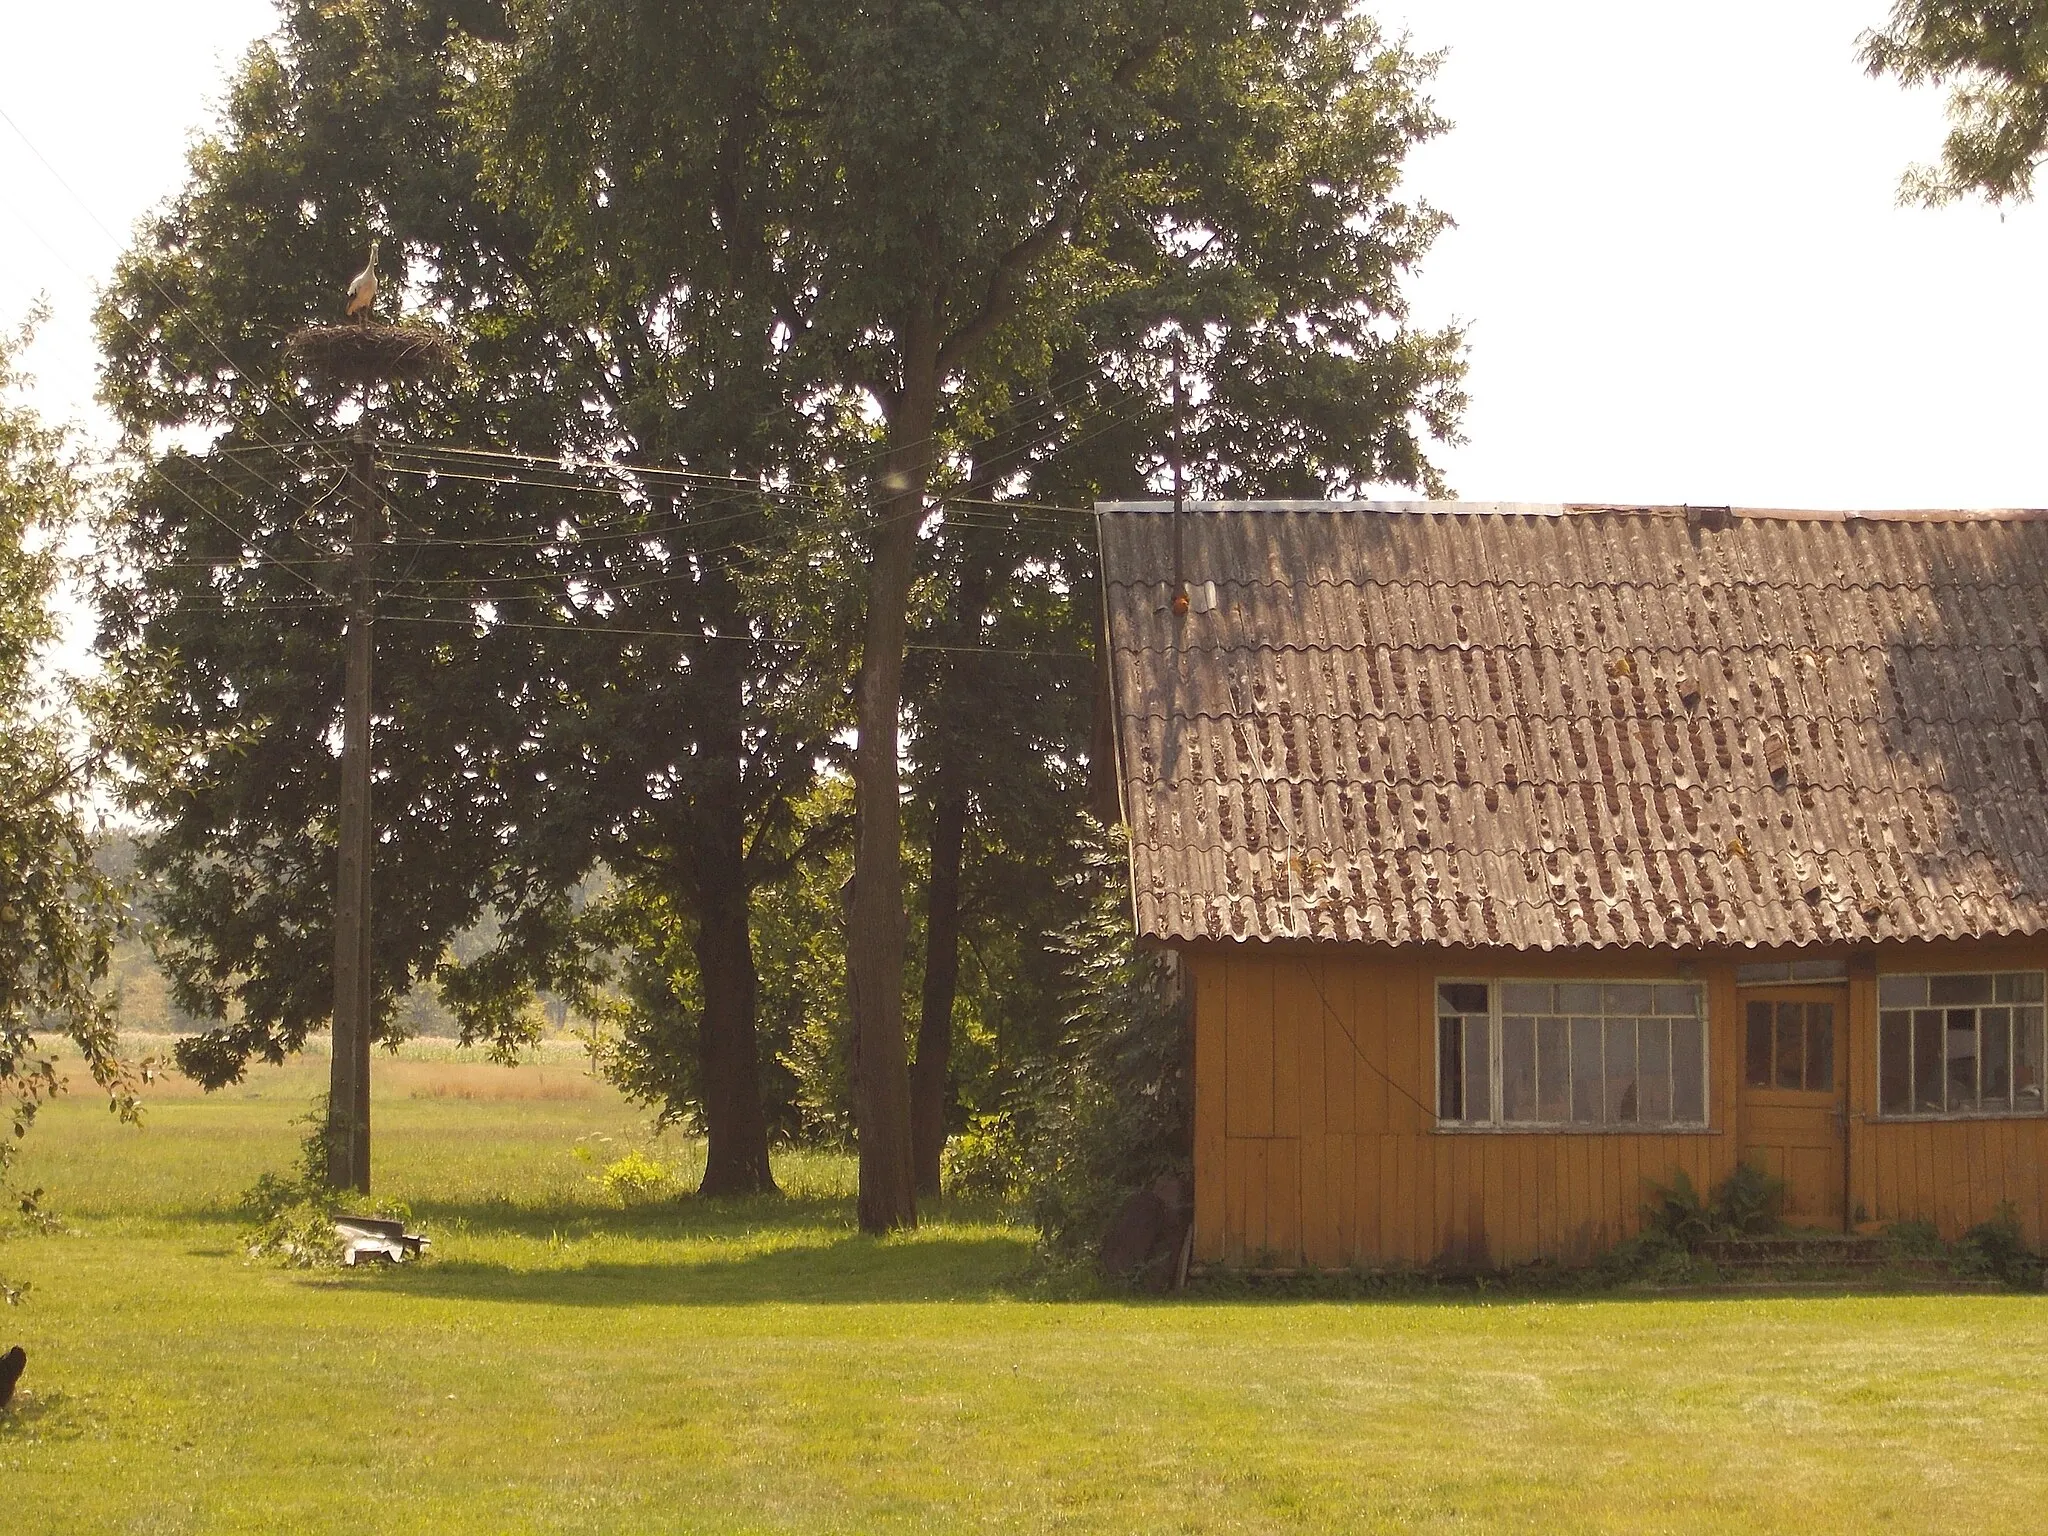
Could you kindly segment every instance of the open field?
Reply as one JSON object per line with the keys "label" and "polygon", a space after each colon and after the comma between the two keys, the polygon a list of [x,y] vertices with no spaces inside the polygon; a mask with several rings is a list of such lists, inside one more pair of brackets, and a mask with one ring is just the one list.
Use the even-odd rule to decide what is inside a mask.
{"label": "open field", "polygon": [[590,1180],[600,1162],[644,1141],[636,1114],[567,1058],[540,1067],[378,1060],[380,1179],[433,1233],[436,1258],[418,1270],[334,1278],[249,1265],[232,1200],[262,1170],[285,1166],[324,1061],[259,1073],[224,1095],[160,1094],[142,1131],[118,1127],[90,1097],[63,1101],[38,1124],[22,1171],[81,1234],[0,1244],[0,1269],[35,1283],[28,1306],[0,1314],[0,1332],[31,1350],[30,1395],[0,1423],[0,1528],[9,1532],[1004,1531],[2014,1531],[2037,1529],[2048,1492],[2048,1299],[2020,1295],[1372,1302],[1038,1300],[1025,1232],[954,1210],[910,1237],[876,1242],[854,1233],[844,1159],[787,1159],[788,1201],[619,1209]]}

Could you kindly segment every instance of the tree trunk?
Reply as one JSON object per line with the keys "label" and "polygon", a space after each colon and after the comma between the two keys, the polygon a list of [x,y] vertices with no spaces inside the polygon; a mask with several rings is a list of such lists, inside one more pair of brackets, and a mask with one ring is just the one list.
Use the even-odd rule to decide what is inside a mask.
{"label": "tree trunk", "polygon": [[692,898],[696,928],[694,947],[703,995],[699,1056],[707,1139],[707,1163],[699,1194],[719,1196],[776,1192],[769,1161],[766,1118],[761,1103],[757,1025],[758,977],[751,945],[749,886],[744,860],[746,824],[740,779],[743,747],[740,671],[708,660],[709,686],[730,693],[730,708],[706,710],[720,725],[705,737],[704,776],[693,799]]}
{"label": "tree trunk", "polygon": [[941,1164],[950,1099],[950,1054],[958,974],[960,877],[968,815],[968,793],[958,764],[948,760],[940,766],[935,787],[930,849],[931,866],[926,929],[927,946],[915,1064],[911,1079],[913,1156],[918,1196],[936,1199],[941,1192]]}
{"label": "tree trunk", "polygon": [[[950,1105],[950,1055],[959,968],[960,879],[969,814],[968,766],[955,725],[961,711],[975,707],[973,695],[981,680],[965,650],[954,652],[942,674],[931,742],[939,757],[933,779],[925,966],[915,1060],[911,1076],[913,1161],[919,1197],[937,1198],[941,1193],[941,1165]],[[963,549],[953,608],[945,633],[947,643],[964,648],[976,643],[993,586],[992,573],[982,550]],[[988,494],[985,487],[970,484],[970,494]]]}
{"label": "tree trunk", "polygon": [[856,697],[858,736],[855,758],[857,841],[846,960],[854,1035],[859,1157],[859,1220],[862,1231],[883,1232],[916,1224],[902,987],[905,957],[899,752],[899,720],[907,611],[937,408],[937,348],[932,317],[923,315],[905,327],[903,387],[893,403],[867,576],[867,605]]}

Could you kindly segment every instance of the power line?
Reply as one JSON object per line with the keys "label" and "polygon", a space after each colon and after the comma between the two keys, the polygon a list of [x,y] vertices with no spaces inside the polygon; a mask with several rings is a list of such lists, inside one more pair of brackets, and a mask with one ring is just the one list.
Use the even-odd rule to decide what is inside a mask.
{"label": "power line", "polygon": [[[558,633],[565,630],[603,637],[675,639],[680,641],[746,644],[801,653],[812,648],[806,642],[777,640],[772,637],[683,630],[579,624],[571,622],[557,624],[506,619],[500,617],[464,619],[431,615],[381,612],[381,621],[432,624],[467,628],[535,630]],[[928,642],[912,642],[905,649],[918,652],[936,652],[1086,661],[1097,659],[1089,652],[957,645]]]}

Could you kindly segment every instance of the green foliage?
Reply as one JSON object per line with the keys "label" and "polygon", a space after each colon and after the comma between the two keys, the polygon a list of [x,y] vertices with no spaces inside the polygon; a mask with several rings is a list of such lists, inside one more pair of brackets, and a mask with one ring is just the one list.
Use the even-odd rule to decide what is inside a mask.
{"label": "green foliage", "polygon": [[[0,1118],[0,1193],[8,1192],[14,1157],[42,1105],[62,1090],[49,1036],[68,1038],[118,1116],[134,1119],[145,1071],[121,1060],[105,979],[122,912],[119,892],[97,866],[92,806],[110,743],[120,738],[130,722],[90,689],[47,673],[48,652],[59,629],[52,602],[62,568],[57,550],[73,526],[78,487],[63,437],[14,399],[23,384],[12,360],[30,334],[26,328],[14,338],[0,338]],[[40,1191],[12,1194],[27,1214],[40,1213]],[[21,1288],[0,1283],[11,1303],[20,1300]],[[89,724],[96,739],[80,739]]]}
{"label": "green foliage", "polygon": [[1942,1256],[1948,1251],[1934,1222],[1925,1219],[1915,1218],[1890,1223],[1884,1229],[1884,1235],[1904,1258],[1934,1258]]}
{"label": "green foliage", "polygon": [[1686,1249],[1717,1234],[1714,1214],[1684,1169],[1676,1169],[1669,1185],[1650,1183],[1651,1199],[1641,1207],[1642,1232],[1664,1238]]}
{"label": "green foliage", "polygon": [[[851,1136],[851,1093],[847,1077],[842,898],[840,890],[850,866],[845,846],[849,807],[844,778],[828,777],[791,807],[788,835],[804,851],[751,893],[750,933],[755,965],[760,1097],[772,1139],[803,1145],[844,1145]],[[653,1107],[657,1124],[703,1131],[705,1123],[701,1035],[704,993],[697,942],[698,922],[690,906],[648,881],[627,879],[614,885],[580,918],[580,940],[595,958],[576,1002],[595,1064],[607,1079],[637,1102]]]}
{"label": "green foliage", "polygon": [[[1711,1272],[1696,1256],[1691,1243],[1662,1228],[1646,1226],[1600,1255],[1591,1269],[1593,1277],[1600,1285],[1649,1285],[1676,1286],[1698,1283],[1712,1278]],[[1567,1287],[1571,1282],[1558,1276]]]}
{"label": "green foliage", "polygon": [[[241,1196],[238,1207],[254,1226],[245,1243],[249,1259],[294,1269],[329,1269],[342,1267],[345,1248],[334,1227],[335,1218],[357,1205],[354,1192],[333,1190],[326,1181],[326,1144],[331,1125],[326,1094],[321,1094],[291,1123],[306,1127],[293,1167],[286,1173],[264,1172]],[[375,1213],[389,1219],[410,1220],[410,1210],[403,1202],[382,1198]]]}
{"label": "green foliage", "polygon": [[1127,1197],[1167,1174],[1189,1181],[1192,1170],[1192,1059],[1188,1009],[1175,956],[1139,948],[1131,932],[1125,882],[1128,865],[1123,832],[1088,822],[1078,842],[1085,911],[1056,941],[1065,966],[1066,1031],[1056,1057],[1042,1069],[1011,1114],[983,1124],[998,1144],[982,1155],[992,1173],[1012,1163],[1021,1170],[1026,1207],[1054,1256],[1073,1257],[1093,1250]]}
{"label": "green foliage", "polygon": [[669,1167],[636,1148],[610,1163],[593,1180],[611,1199],[624,1206],[640,1205],[671,1199],[682,1191],[674,1173]]}
{"label": "green foliage", "polygon": [[[815,480],[790,434],[811,418],[762,412],[734,354],[702,348],[668,264],[536,234],[538,183],[488,173],[503,148],[505,19],[497,6],[368,0],[344,6],[288,5],[280,31],[249,53],[215,134],[193,152],[187,182],[125,260],[100,315],[111,405],[140,450],[170,439],[210,446],[155,456],[108,518],[108,540],[130,563],[100,591],[104,649],[152,727],[152,750],[135,758],[134,808],[157,825],[146,852],[176,1005],[207,1025],[179,1048],[180,1065],[212,1087],[297,1048],[330,1007],[334,725],[340,677],[334,562],[347,515],[333,460],[351,402],[286,368],[276,341],[306,321],[328,319],[371,237],[384,240],[389,309],[431,310],[456,336],[468,365],[436,383],[376,396],[380,427],[409,443],[653,462],[683,475],[593,484],[562,476],[499,487],[467,469],[431,484],[418,459],[383,477],[395,544],[378,563],[376,994],[380,1033],[390,1036],[407,992],[438,979],[466,1034],[514,1048],[533,1034],[532,992],[579,985],[573,891],[607,861],[721,908],[788,853],[773,835],[780,806],[804,789],[831,730],[816,711],[837,695],[837,671],[747,635],[772,628],[736,584],[751,539],[807,528],[811,509],[736,488],[735,467]],[[495,914],[495,945],[484,955],[451,956],[451,943]],[[493,596],[498,621],[480,620],[472,598]]]}
{"label": "green foliage", "polygon": [[1784,1179],[1769,1174],[1749,1163],[1739,1162],[1713,1193],[1713,1220],[1718,1228],[1733,1235],[1754,1236],[1770,1235],[1783,1229],[1782,1214],[1788,1187]]}
{"label": "green foliage", "polygon": [[953,1197],[1003,1206],[1014,1205],[1030,1182],[1031,1169],[1024,1157],[1024,1137],[1010,1112],[972,1115],[963,1130],[950,1139],[944,1152],[943,1179],[945,1188]]}
{"label": "green foliage", "polygon": [[292,1123],[305,1128],[293,1166],[287,1173],[263,1172],[237,1202],[254,1227],[244,1243],[249,1258],[286,1268],[321,1269],[340,1267],[344,1249],[332,1225],[345,1197],[326,1183],[327,1137],[330,1126],[327,1095],[321,1094]]}
{"label": "green foliage", "polygon": [[304,1200],[281,1205],[264,1217],[246,1245],[249,1259],[289,1269],[337,1269],[343,1266],[344,1246],[334,1227],[335,1210],[329,1202]]}
{"label": "green foliage", "polygon": [[[182,188],[135,241],[100,312],[109,402],[146,467],[109,514],[102,642],[123,697],[149,727],[130,759],[174,1008],[202,1022],[177,1059],[210,1087],[297,1049],[330,1008],[337,552],[345,527],[333,446],[355,403],[286,367],[277,339],[333,312],[371,237],[385,242],[388,318],[432,313],[464,359],[447,378],[375,394],[394,539],[378,560],[376,1012],[385,1039],[405,1028],[405,998],[434,983],[465,1033],[513,1050],[536,1030],[535,992],[596,997],[610,1071],[665,1117],[720,1130],[713,1102],[751,1074],[706,1074],[707,1042],[744,1040],[767,1134],[831,1143],[853,1132],[842,942],[844,814],[814,816],[819,775],[844,769],[848,673],[861,642],[862,571],[889,527],[918,530],[907,632],[920,647],[906,691],[913,836],[928,836],[941,795],[966,795],[974,815],[962,858],[954,1118],[1003,1111],[1065,1047],[1058,933],[1071,921],[1064,825],[1086,773],[1096,590],[1088,522],[1009,505],[1156,489],[1169,395],[1159,356],[1179,336],[1191,374],[1190,477],[1207,494],[1339,494],[1385,480],[1438,487],[1427,447],[1456,435],[1463,338],[1410,324],[1402,286],[1446,221],[1400,189],[1406,153],[1446,127],[1425,96],[1433,66],[1341,0],[1262,8],[1237,0],[1032,0],[1013,8],[574,0],[355,0],[284,7],[279,32],[251,51]],[[492,477],[448,447],[654,470]],[[626,891],[608,934],[571,895],[601,869]],[[928,477],[934,505],[876,517],[905,465]],[[488,925],[487,952],[454,950]]]}
{"label": "green foliage", "polygon": [[1730,1236],[1766,1236],[1782,1230],[1782,1211],[1787,1188],[1785,1181],[1746,1163],[1739,1163],[1704,1200],[1684,1169],[1675,1170],[1669,1184],[1650,1183],[1651,1199],[1640,1208],[1645,1251],[1662,1246],[1689,1252],[1706,1240]]}
{"label": "green foliage", "polygon": [[2043,1260],[2027,1247],[2017,1213],[2010,1202],[2002,1202],[1992,1217],[1966,1231],[1957,1246],[1958,1266],[1969,1272],[1996,1278],[2016,1287],[2040,1288],[2043,1278]]}
{"label": "green foliage", "polygon": [[1903,199],[1938,206],[1975,192],[1995,203],[2030,199],[2036,171],[2048,149],[2048,5],[2039,0],[1895,0],[1886,29],[1866,31],[1859,40],[1864,65],[1872,76],[1892,75],[1908,86],[1949,86],[1949,127],[1939,167],[1917,167],[1908,173],[1902,185]]}
{"label": "green foliage", "polygon": [[12,1191],[16,1204],[15,1219],[21,1229],[33,1234],[43,1236],[58,1235],[67,1230],[62,1217],[44,1206],[45,1191],[41,1186],[31,1189]]}

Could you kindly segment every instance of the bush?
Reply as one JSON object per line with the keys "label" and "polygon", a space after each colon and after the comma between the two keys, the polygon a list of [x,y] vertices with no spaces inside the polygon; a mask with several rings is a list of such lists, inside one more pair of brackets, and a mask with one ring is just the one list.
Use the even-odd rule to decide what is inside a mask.
{"label": "bush", "polygon": [[[334,1229],[334,1219],[357,1202],[353,1193],[332,1190],[326,1183],[327,1096],[323,1095],[293,1123],[308,1126],[294,1166],[288,1174],[264,1173],[245,1191],[238,1202],[242,1212],[256,1225],[247,1249],[250,1259],[298,1269],[342,1268],[345,1248]],[[384,1219],[410,1222],[411,1212],[404,1202],[379,1202],[374,1214]]]}
{"label": "bush", "polygon": [[1645,1238],[1692,1252],[1703,1242],[1719,1237],[1771,1235],[1782,1229],[1781,1213],[1787,1188],[1785,1181],[1742,1162],[1703,1200],[1685,1170],[1675,1170],[1669,1185],[1650,1184],[1652,1198],[1640,1208]]}
{"label": "bush", "polygon": [[592,1181],[600,1186],[609,1197],[626,1206],[642,1205],[674,1198],[680,1191],[679,1181],[668,1167],[636,1148],[606,1166]]}
{"label": "bush", "polygon": [[2013,1286],[2035,1287],[2042,1283],[2042,1261],[2027,1248],[2017,1215],[2010,1202],[2002,1202],[1991,1219],[1969,1229],[1957,1245],[1957,1264],[1964,1271],[1999,1279]]}
{"label": "bush", "polygon": [[1884,1234],[1902,1257],[1924,1259],[1942,1258],[1947,1251],[1934,1222],[1916,1218],[1893,1222],[1884,1228]]}
{"label": "bush", "polygon": [[1729,1234],[1741,1236],[1769,1236],[1783,1229],[1782,1214],[1788,1186],[1784,1180],[1746,1163],[1739,1163],[1714,1193],[1713,1214],[1716,1225]]}
{"label": "bush", "polygon": [[1058,1055],[1033,1084],[1028,1103],[988,1126],[996,1145],[980,1155],[989,1169],[1016,1168],[1029,1211],[1052,1255],[1068,1259],[1093,1255],[1125,1200],[1165,1176],[1192,1180],[1192,1067],[1188,1013],[1177,956],[1139,949],[1133,932],[1126,889],[1127,857],[1122,832],[1088,821],[1079,840],[1085,913],[1055,940],[1063,962],[1064,1034]]}
{"label": "bush", "polygon": [[249,1245],[249,1258],[295,1269],[341,1268],[345,1249],[334,1228],[335,1209],[329,1200],[301,1200],[274,1209],[260,1224]]}
{"label": "bush", "polygon": [[1651,1199],[1641,1207],[1642,1236],[1654,1240],[1667,1241],[1688,1250],[1715,1234],[1713,1211],[1702,1198],[1687,1173],[1677,1169],[1669,1185],[1650,1184]]}
{"label": "bush", "polygon": [[943,1186],[953,1197],[1008,1205],[1016,1201],[1030,1183],[1030,1168],[1021,1155],[1026,1141],[1011,1112],[972,1116],[964,1130],[949,1141],[943,1155]]}

